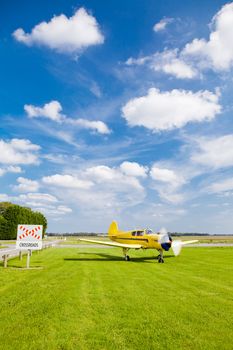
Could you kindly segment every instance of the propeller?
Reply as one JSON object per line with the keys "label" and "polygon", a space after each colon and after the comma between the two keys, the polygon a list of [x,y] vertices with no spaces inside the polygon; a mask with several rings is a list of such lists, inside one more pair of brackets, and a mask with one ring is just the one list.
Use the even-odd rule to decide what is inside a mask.
{"label": "propeller", "polygon": [[174,242],[173,240],[171,247],[175,256],[178,256],[180,254],[182,247],[182,241],[180,240],[175,240]]}
{"label": "propeller", "polygon": [[[180,254],[182,247],[183,244],[181,240],[174,240],[176,241],[172,241],[171,246],[172,249],[175,256],[178,256]],[[171,242],[167,231],[165,228],[161,228],[159,232],[160,238],[159,240],[160,244],[169,243]]]}
{"label": "propeller", "polygon": [[159,241],[161,243],[165,243],[169,241],[169,238],[167,230],[163,227],[163,229],[162,227],[159,231],[159,238],[160,236]]}
{"label": "propeller", "polygon": [[162,235],[167,235],[167,230],[163,227],[159,230],[159,234]]}

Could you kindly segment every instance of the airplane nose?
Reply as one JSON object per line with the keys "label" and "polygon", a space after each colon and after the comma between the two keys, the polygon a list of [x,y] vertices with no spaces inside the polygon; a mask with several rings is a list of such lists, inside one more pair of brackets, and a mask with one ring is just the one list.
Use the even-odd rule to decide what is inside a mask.
{"label": "airplane nose", "polygon": [[169,242],[162,243],[161,245],[163,249],[163,250],[168,251],[169,251],[169,250],[171,247],[171,241],[167,241]]}

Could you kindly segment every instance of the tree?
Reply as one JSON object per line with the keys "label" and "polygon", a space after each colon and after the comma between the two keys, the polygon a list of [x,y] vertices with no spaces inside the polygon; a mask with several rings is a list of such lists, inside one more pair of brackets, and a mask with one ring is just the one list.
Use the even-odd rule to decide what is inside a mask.
{"label": "tree", "polygon": [[0,202],[0,215],[2,215],[8,207],[12,205],[12,203],[8,202]]}
{"label": "tree", "polygon": [[38,212],[33,212],[30,208],[22,207],[21,206],[4,202],[6,204],[0,203],[0,208],[2,208],[2,215],[0,215],[0,239],[16,239],[17,235],[17,227],[19,224],[30,225],[43,225],[43,237],[47,227],[47,221],[45,217],[42,213]]}

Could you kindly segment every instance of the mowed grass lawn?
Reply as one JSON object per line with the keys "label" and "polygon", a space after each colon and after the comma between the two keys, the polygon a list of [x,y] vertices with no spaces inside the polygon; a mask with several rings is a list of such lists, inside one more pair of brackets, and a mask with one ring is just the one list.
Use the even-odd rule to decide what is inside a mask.
{"label": "mowed grass lawn", "polygon": [[61,249],[51,248],[32,255],[31,266],[37,269],[26,270],[16,267],[25,266],[26,260],[21,261],[14,259],[9,262],[10,269],[0,268],[0,348],[5,350],[16,349],[36,349],[41,350],[78,349],[130,349],[134,350],[165,349],[184,350],[201,349],[233,349],[233,297],[232,248],[185,248],[177,259],[168,254],[164,264],[158,264],[154,259],[155,251],[133,251],[129,253],[133,259],[129,262],[122,261],[120,249],[90,249],[73,248]]}

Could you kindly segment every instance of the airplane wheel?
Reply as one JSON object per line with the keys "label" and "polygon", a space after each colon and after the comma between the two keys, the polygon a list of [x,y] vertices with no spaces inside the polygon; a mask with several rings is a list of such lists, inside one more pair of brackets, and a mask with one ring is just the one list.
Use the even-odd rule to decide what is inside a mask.
{"label": "airplane wheel", "polygon": [[125,261],[130,261],[130,258],[127,254],[125,257]]}

